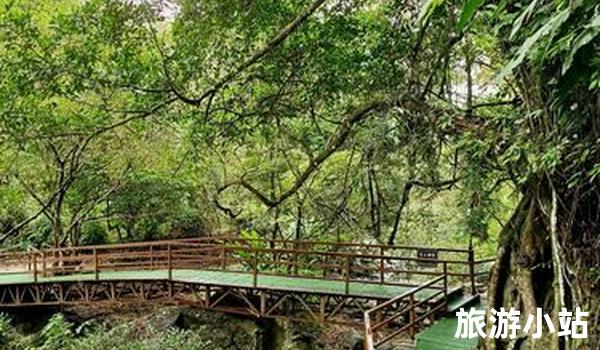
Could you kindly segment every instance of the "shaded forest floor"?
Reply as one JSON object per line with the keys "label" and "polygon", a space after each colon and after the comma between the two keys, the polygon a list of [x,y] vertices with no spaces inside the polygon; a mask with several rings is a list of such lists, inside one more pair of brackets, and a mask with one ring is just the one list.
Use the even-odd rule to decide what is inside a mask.
{"label": "shaded forest floor", "polygon": [[[322,349],[345,350],[362,349],[363,338],[359,329],[337,326],[326,326],[304,323],[296,323],[279,320],[258,320],[184,307],[151,305],[139,303],[68,307],[60,314],[58,309],[47,309],[41,313],[37,310],[24,311],[4,316],[0,332],[0,349],[45,349],[115,349],[164,350],[168,349],[191,350],[285,350]],[[5,322],[10,317],[10,326]]]}

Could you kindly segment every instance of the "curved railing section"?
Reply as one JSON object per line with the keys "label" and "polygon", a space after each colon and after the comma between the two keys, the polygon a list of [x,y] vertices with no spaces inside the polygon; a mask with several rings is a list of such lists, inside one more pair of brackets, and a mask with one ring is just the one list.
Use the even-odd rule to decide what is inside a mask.
{"label": "curved railing section", "polygon": [[[350,293],[350,285],[355,282],[408,287],[420,287],[432,277],[442,274],[453,284],[469,284],[475,295],[478,280],[488,272],[477,270],[481,261],[475,261],[473,249],[427,248],[411,246],[394,246],[348,243],[252,239],[224,237],[207,237],[190,239],[59,248],[0,253],[0,274],[25,272],[33,275],[34,281],[49,276],[75,274],[93,274],[97,280],[104,272],[134,270],[165,270],[165,277],[171,279],[175,269],[194,269],[236,272],[252,274],[255,286],[258,275],[270,275],[340,281],[344,283],[346,294]],[[420,251],[435,252],[435,258],[421,257]]]}
{"label": "curved railing section", "polygon": [[[448,279],[448,274],[443,274],[425,283],[364,312],[365,350],[374,350],[401,335],[407,333],[413,339],[423,322],[427,320],[433,321],[437,312],[444,311],[447,307]],[[431,289],[437,290],[423,297],[417,296],[418,294]],[[436,298],[438,302],[432,303]]]}

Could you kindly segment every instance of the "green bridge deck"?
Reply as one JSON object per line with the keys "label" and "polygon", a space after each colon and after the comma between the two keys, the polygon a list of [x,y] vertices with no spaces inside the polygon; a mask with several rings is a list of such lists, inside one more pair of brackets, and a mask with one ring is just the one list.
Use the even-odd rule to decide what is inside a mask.
{"label": "green bridge deck", "polygon": [[[346,295],[345,288],[345,282],[340,280],[326,280],[302,277],[261,275],[257,276],[257,285],[253,286],[253,278],[252,274],[236,272],[200,270],[180,270],[173,270],[173,281],[180,282],[253,288],[264,288],[275,290]],[[412,287],[355,282],[349,282],[349,295],[378,299],[388,299],[409,291]],[[125,271],[103,272],[99,274],[99,280],[109,281],[132,280],[160,280],[168,278],[168,270],[135,270],[131,271]],[[94,273],[79,273],[60,276],[38,277],[38,282],[57,282],[90,281],[96,280]],[[23,274],[0,274],[0,285],[8,285],[30,283],[35,282],[32,274],[21,273]],[[438,290],[432,289],[425,289],[417,293],[417,298],[425,298]]]}
{"label": "green bridge deck", "polygon": [[[469,339],[455,338],[455,333],[458,326],[458,320],[455,315],[437,320],[435,323],[418,334],[416,338],[416,345],[415,350],[475,350],[478,348],[479,338]],[[473,305],[477,309],[481,309],[485,307],[481,304]]]}

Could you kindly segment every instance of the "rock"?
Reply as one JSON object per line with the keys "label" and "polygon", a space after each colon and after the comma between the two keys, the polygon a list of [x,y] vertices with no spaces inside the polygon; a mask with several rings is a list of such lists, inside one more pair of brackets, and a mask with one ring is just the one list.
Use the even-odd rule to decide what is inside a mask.
{"label": "rock", "polygon": [[179,328],[188,329],[198,332],[202,338],[207,340],[214,344],[218,345],[218,349],[229,350],[263,350],[263,332],[257,323],[254,319],[214,312],[190,308],[180,309],[180,316],[176,324]]}
{"label": "rock", "polygon": [[347,329],[342,329],[338,337],[339,337],[341,341],[339,344],[337,349],[344,350],[362,350],[364,347],[364,339],[363,335],[356,330],[351,328],[345,328]]}
{"label": "rock", "polygon": [[326,349],[325,345],[322,341],[322,331],[321,327],[315,324],[290,322],[286,320],[277,320],[273,322],[271,334],[271,344],[264,344],[268,346],[263,349],[290,350],[307,350]]}

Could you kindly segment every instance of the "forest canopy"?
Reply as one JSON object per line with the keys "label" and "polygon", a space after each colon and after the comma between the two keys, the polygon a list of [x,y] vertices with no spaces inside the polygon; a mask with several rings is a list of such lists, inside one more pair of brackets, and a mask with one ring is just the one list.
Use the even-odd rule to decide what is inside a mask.
{"label": "forest canopy", "polygon": [[497,256],[489,293],[490,306],[522,305],[525,310],[582,307],[598,315],[600,192],[600,5],[594,0],[567,1],[315,0],[181,0],[177,1],[73,0],[0,0],[0,240],[4,246],[53,247],[228,233],[262,237],[478,247]]}

